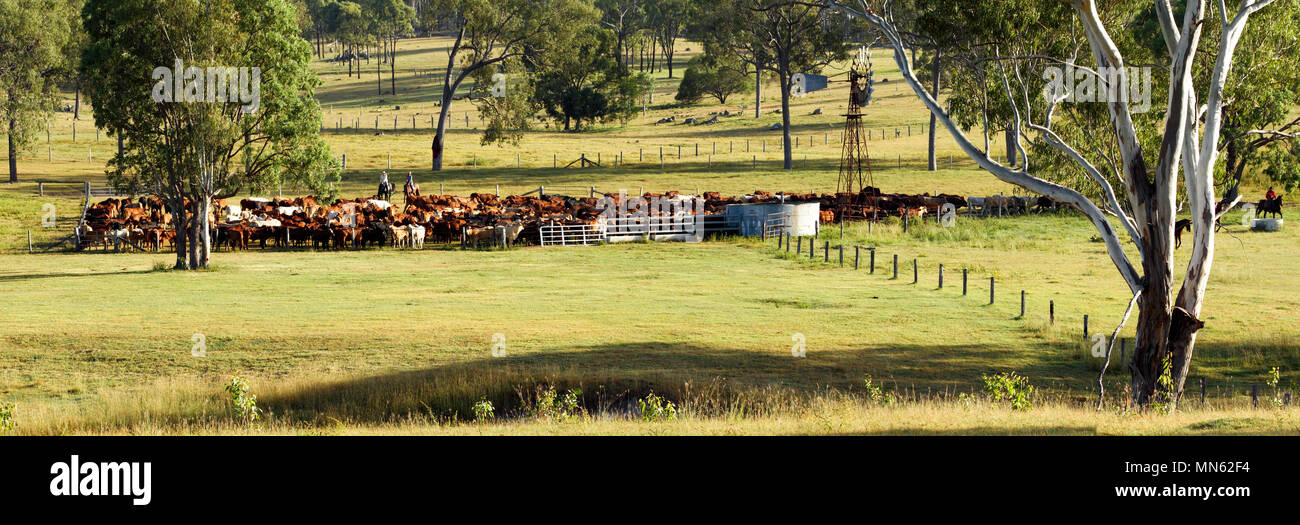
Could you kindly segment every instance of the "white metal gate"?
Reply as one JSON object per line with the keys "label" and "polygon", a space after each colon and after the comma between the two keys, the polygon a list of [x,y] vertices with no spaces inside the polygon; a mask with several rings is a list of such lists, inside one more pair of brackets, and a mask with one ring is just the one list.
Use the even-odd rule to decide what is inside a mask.
{"label": "white metal gate", "polygon": [[605,241],[604,228],[596,224],[577,224],[573,225],[541,225],[540,230],[540,242],[542,246],[577,246],[598,244]]}

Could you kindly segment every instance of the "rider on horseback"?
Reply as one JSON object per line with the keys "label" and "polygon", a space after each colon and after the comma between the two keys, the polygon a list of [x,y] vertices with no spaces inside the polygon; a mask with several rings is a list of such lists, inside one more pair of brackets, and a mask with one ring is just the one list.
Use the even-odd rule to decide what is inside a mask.
{"label": "rider on horseback", "polygon": [[1266,199],[1270,201],[1271,201],[1277,198],[1277,195],[1274,190],[1273,187],[1269,187],[1269,188],[1266,195]]}
{"label": "rider on horseback", "polygon": [[386,171],[382,171],[379,183],[377,197],[383,200],[391,200],[392,190],[392,185],[389,181]]}
{"label": "rider on horseback", "polygon": [[409,202],[412,196],[420,196],[420,190],[418,184],[413,179],[411,172],[408,172],[407,179],[404,185],[404,202]]}

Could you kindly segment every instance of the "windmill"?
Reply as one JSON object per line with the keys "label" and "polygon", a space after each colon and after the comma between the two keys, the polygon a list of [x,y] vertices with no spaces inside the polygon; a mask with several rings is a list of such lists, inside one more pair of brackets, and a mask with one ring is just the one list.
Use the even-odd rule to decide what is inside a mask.
{"label": "windmill", "polygon": [[843,136],[842,154],[836,192],[856,194],[874,183],[871,171],[870,161],[861,124],[862,108],[870,102],[874,88],[873,71],[869,52],[866,47],[861,47],[850,68],[849,73],[850,95],[847,113],[843,114],[846,120]]}

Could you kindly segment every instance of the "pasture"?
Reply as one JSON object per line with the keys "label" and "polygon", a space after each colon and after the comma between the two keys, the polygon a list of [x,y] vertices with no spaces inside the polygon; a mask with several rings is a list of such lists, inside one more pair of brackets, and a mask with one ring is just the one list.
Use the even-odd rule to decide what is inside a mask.
{"label": "pasture", "polygon": [[[1300,373],[1300,287],[1290,266],[1300,253],[1300,233],[1252,233],[1226,217],[1188,391],[1202,377],[1209,383],[1209,404],[1186,403],[1175,417],[1125,413],[1119,399],[1128,374],[1112,364],[1107,386],[1110,410],[1091,410],[1098,365],[1082,335],[1082,315],[1089,315],[1093,332],[1113,330],[1129,297],[1086,220],[1069,213],[979,219],[960,216],[952,229],[921,222],[904,233],[898,221],[822,229],[815,258],[779,250],[774,241],[729,238],[700,244],[625,244],[593,247],[466,250],[430,245],[423,250],[217,252],[209,272],[166,272],[174,254],[26,254],[27,231],[41,244],[58,236],[39,227],[43,203],[55,203],[60,220],[79,214],[82,196],[63,185],[38,198],[34,182],[0,186],[0,401],[18,402],[16,433],[174,433],[729,434],[956,433],[968,434],[1297,433],[1295,410],[1266,407],[1268,369],[1280,367],[1282,391],[1292,391]],[[627,125],[610,124],[576,135],[543,128],[529,133],[518,146],[480,146],[472,104],[458,100],[452,114],[470,113],[470,128],[453,118],[446,171],[428,171],[434,81],[447,41],[440,39],[407,39],[398,44],[398,95],[376,95],[374,74],[348,79],[337,64],[317,62],[325,137],[335,152],[349,155],[339,190],[344,197],[369,195],[391,152],[394,182],[410,170],[426,190],[525,192],[543,184],[556,193],[584,194],[591,185],[605,191],[834,192],[844,87],[816,92],[792,105],[796,170],[780,170],[775,96],[767,98],[762,118],[752,118],[752,94],[688,107],[671,104],[675,81],[659,75],[654,105]],[[1011,187],[972,167],[941,132],[938,172],[925,171],[925,111],[902,83],[880,84],[864,125],[874,131],[875,185],[893,193],[1012,194]],[[85,105],[74,143],[70,114],[55,114],[50,140],[18,159],[23,179],[104,183],[103,164],[116,147],[106,136],[96,142]],[[583,424],[553,424],[515,416],[469,425],[475,400],[491,399],[503,415],[534,402],[539,385],[579,389],[594,418]],[[1039,388],[1036,410],[1021,413],[990,405],[981,394],[981,375],[1015,370]],[[220,385],[236,373],[249,379],[268,417],[252,430],[230,419]],[[636,400],[653,390],[684,406],[679,421],[643,423],[628,415]],[[850,266],[823,262],[822,243],[877,247],[876,272]],[[654,124],[668,115],[706,116],[723,110],[741,114],[712,125]],[[867,375],[900,400],[888,406],[872,401],[862,385]],[[583,153],[606,163],[603,168],[557,169]],[[794,333],[806,337],[807,357],[791,356]],[[677,77],[698,46],[681,43]],[[491,355],[497,333],[505,338],[505,357]],[[889,78],[893,63],[877,58],[878,77]],[[206,356],[192,356],[196,333],[206,342]],[[1260,409],[1249,407],[1252,384],[1261,387]],[[997,278],[997,301],[988,305],[988,277]],[[1019,291],[1028,291],[1027,316],[1019,317]],[[970,271],[969,295],[961,295],[961,269]],[[890,278],[893,254],[900,256],[899,279]],[[937,288],[938,264],[946,268],[944,289]],[[362,129],[332,127],[348,117]],[[1055,302],[1055,323],[1048,323],[1048,300]],[[912,285],[911,260],[919,266],[919,282]],[[623,167],[608,164],[621,153]]]}

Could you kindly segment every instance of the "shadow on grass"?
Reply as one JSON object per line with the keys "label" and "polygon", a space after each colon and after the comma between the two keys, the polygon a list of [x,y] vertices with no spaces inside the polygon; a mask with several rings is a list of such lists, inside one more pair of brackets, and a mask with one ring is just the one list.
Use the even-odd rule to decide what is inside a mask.
{"label": "shadow on grass", "polygon": [[[652,391],[698,413],[713,415],[774,414],[796,408],[819,395],[844,395],[858,392],[865,376],[870,375],[905,399],[941,396],[978,389],[979,376],[996,370],[988,364],[993,348],[969,346],[908,345],[843,351],[809,351],[807,358],[794,358],[785,348],[768,352],[646,342],[596,346],[562,354],[491,358],[414,370],[335,380],[285,380],[261,392],[264,405],[275,413],[297,421],[330,418],[360,422],[394,422],[417,416],[440,420],[469,418],[475,402],[487,398],[505,418],[525,413],[540,388],[582,389],[582,404],[589,412],[626,413],[634,408],[636,401]],[[1044,356],[1016,370],[1032,378],[1060,374],[1060,364],[1051,362],[1049,351],[1023,349],[1012,352],[1023,363],[1023,353]],[[994,361],[1013,356],[994,354]],[[928,368],[917,365],[928,362],[934,365]]]}

